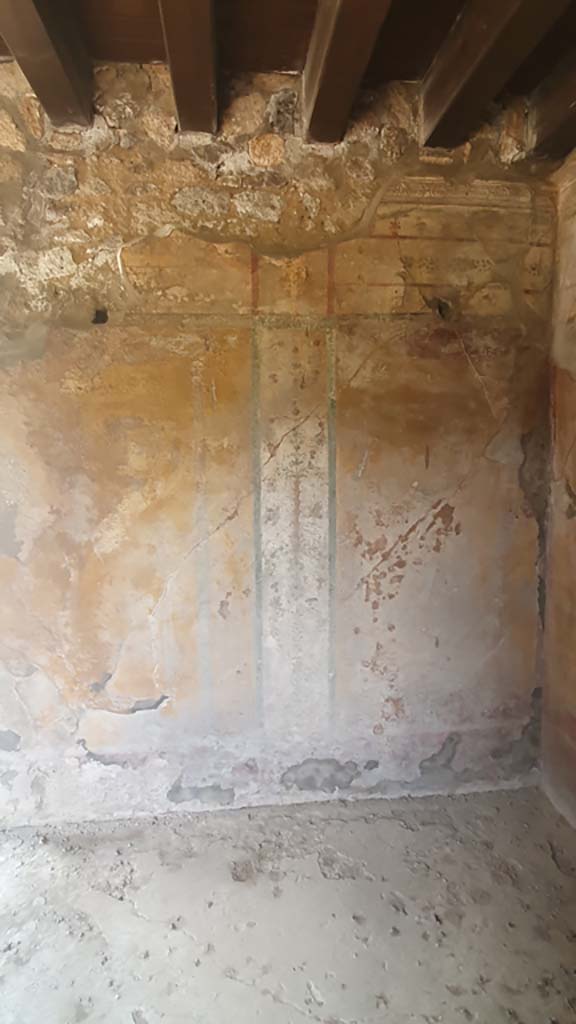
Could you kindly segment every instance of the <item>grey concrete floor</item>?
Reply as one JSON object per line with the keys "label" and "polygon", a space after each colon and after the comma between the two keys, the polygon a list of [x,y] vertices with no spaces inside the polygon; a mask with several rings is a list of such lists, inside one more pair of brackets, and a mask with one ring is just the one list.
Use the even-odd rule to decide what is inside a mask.
{"label": "grey concrete floor", "polygon": [[573,1024],[576,1019],[576,836],[535,789],[521,792],[350,804],[341,803],[10,832],[0,834],[0,1024],[253,1024],[299,1024],[303,1019],[330,1024],[479,1021],[483,1024]]}

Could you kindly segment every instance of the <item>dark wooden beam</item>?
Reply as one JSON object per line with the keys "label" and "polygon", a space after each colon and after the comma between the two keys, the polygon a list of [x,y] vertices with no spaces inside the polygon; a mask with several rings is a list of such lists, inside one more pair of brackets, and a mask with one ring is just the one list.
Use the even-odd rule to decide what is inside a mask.
{"label": "dark wooden beam", "polygon": [[422,84],[421,105],[421,141],[427,145],[451,147],[461,144],[479,124],[488,104],[498,95],[517,69],[567,8],[571,0],[468,0],[436,57]]}
{"label": "dark wooden beam", "polygon": [[576,146],[576,54],[573,54],[534,92],[529,102],[528,119],[528,150],[534,154],[557,159],[564,157]]}
{"label": "dark wooden beam", "polygon": [[351,109],[370,59],[381,28],[390,7],[391,0],[320,0],[303,75],[303,111],[306,134],[318,142],[332,142],[340,140],[345,133]]}
{"label": "dark wooden beam", "polygon": [[167,57],[170,69],[180,131],[216,132],[218,124],[216,53],[213,0],[159,0],[159,5]]}
{"label": "dark wooden beam", "polygon": [[51,0],[0,0],[0,33],[52,122],[57,125],[68,123],[90,124],[92,119],[92,67],[73,17],[73,4],[66,7]]}

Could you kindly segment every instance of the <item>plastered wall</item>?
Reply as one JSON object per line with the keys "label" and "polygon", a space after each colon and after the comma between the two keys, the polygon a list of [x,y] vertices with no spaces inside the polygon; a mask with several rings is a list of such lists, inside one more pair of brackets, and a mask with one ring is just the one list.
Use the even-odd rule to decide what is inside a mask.
{"label": "plastered wall", "polygon": [[5,822],[106,817],[227,805],[515,785],[534,777],[539,751],[548,430],[548,361],[555,216],[553,192],[520,161],[521,143],[502,125],[451,154],[418,149],[413,92],[401,87],[375,97],[339,147],[306,146],[298,135],[296,86],[290,79],[267,76],[237,85],[219,139],[176,135],[167,73],[161,68],[100,68],[98,114],[93,129],[56,131],[47,124],[14,66],[0,67],[0,166],[2,198],[0,397],[0,805]]}
{"label": "plastered wall", "polygon": [[576,665],[574,642],[576,615],[576,537],[574,520],[576,516],[576,464],[574,448],[576,429],[576,339],[574,331],[574,298],[576,278],[576,184],[574,159],[571,158],[557,176],[558,198],[558,238],[551,390],[552,449],[548,543],[546,650],[546,698],[543,741],[544,783],[551,797],[570,820],[576,822]]}

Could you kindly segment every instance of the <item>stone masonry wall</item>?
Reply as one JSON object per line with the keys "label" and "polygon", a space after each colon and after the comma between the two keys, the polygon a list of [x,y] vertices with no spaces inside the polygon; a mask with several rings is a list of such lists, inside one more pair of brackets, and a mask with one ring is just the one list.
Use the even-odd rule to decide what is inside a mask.
{"label": "stone masonry wall", "polygon": [[98,115],[90,131],[52,130],[13,64],[0,67],[0,171],[2,199],[0,397],[0,797],[4,821],[72,819],[327,797],[477,788],[520,783],[535,772],[538,750],[547,429],[547,361],[555,217],[552,195],[532,168],[516,162],[522,142],[508,130],[485,132],[453,154],[420,150],[416,142],[414,93],[399,86],[371,99],[340,146],[304,145],[299,135],[295,79],[267,75],[234,86],[220,137],[178,136],[165,68],[99,68]]}

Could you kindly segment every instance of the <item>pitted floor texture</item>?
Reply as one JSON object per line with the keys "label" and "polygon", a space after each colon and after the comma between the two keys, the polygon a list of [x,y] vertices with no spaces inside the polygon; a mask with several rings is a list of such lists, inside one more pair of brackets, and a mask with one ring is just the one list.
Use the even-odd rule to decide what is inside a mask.
{"label": "pitted floor texture", "polygon": [[315,805],[5,832],[0,835],[0,1022],[14,1024],[299,1024],[306,1019],[323,1024],[405,1024],[409,1023],[572,1024],[576,1019],[576,835],[536,789],[505,793]]}

